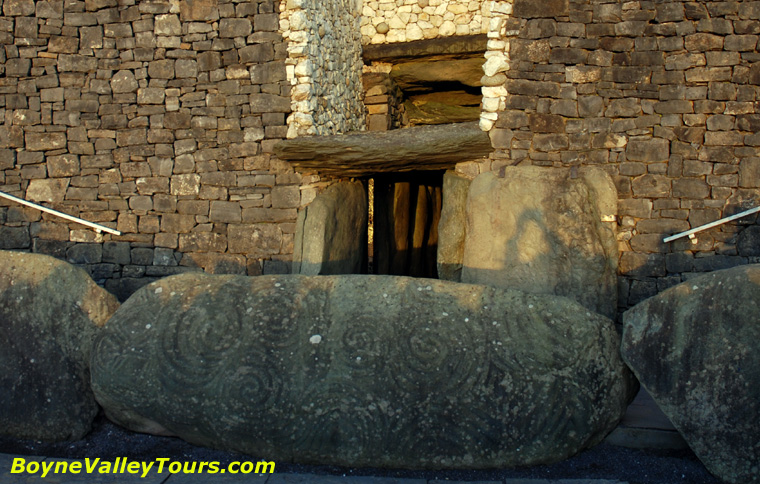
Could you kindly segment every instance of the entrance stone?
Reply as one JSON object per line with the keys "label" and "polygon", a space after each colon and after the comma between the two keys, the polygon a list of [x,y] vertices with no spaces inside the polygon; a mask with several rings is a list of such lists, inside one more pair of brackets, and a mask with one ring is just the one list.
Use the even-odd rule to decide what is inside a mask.
{"label": "entrance stone", "polygon": [[581,170],[576,178],[570,170],[533,167],[507,167],[503,179],[492,173],[484,173],[474,179],[469,190],[466,211],[466,232],[463,258],[462,281],[522,290],[526,292],[566,296],[599,313],[614,318],[617,310],[617,271],[618,253],[615,231],[617,208],[617,194],[613,182],[605,172],[595,169]]}
{"label": "entrance stone", "polygon": [[329,187],[315,198],[311,204],[299,213],[297,223],[293,273],[308,275],[333,274],[357,274],[362,272],[367,249],[367,196],[362,182],[342,182]]}
{"label": "entrance stone", "polygon": [[143,288],[125,302],[104,329],[94,348],[92,362],[92,388],[110,419],[133,430],[176,435],[195,444],[241,452],[273,460],[328,465],[404,468],[499,468],[557,462],[601,441],[623,416],[632,390],[630,375],[619,355],[619,337],[611,321],[565,298],[436,280],[386,276],[351,275],[314,277],[291,275],[250,277],[193,273],[162,279]]}

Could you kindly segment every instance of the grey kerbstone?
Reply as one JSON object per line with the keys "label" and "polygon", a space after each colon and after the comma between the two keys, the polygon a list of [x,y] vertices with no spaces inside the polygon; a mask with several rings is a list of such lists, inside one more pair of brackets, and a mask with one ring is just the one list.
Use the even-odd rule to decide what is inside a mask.
{"label": "grey kerbstone", "polygon": [[476,177],[469,189],[466,212],[466,231],[463,260],[462,281],[523,290],[528,292],[566,296],[593,310],[612,317],[616,314],[617,274],[618,249],[615,234],[617,207],[617,192],[609,176],[601,170],[583,170],[575,180],[569,170],[549,169],[534,167],[508,167],[502,179],[491,172]]}
{"label": "grey kerbstone", "polygon": [[367,195],[362,182],[342,182],[329,187],[315,198],[310,205],[301,211],[298,216],[293,263],[293,273],[310,275],[329,274],[356,274],[362,272],[363,256],[366,252],[366,238],[367,222]]}
{"label": "grey kerbstone", "polygon": [[757,315],[760,310],[760,265],[750,265],[715,272],[675,286],[636,306],[624,314],[623,356],[636,375],[700,459],[711,472],[726,482],[737,483],[760,482],[760,420],[754,417],[760,413],[760,327],[757,323]]}
{"label": "grey kerbstone", "polygon": [[81,438],[89,431],[98,409],[89,385],[89,360],[92,341],[97,331],[108,319],[118,306],[116,299],[95,284],[83,270],[54,258],[42,255],[0,251],[0,363],[4,370],[0,378],[0,433],[15,438],[56,441]]}
{"label": "grey kerbstone", "polygon": [[179,436],[196,444],[265,456],[269,459],[334,465],[406,468],[487,468],[557,462],[601,441],[623,415],[632,389],[626,368],[619,357],[619,338],[611,321],[563,298],[442,281],[383,276],[218,276],[187,274],[157,281],[132,296],[111,320],[98,340],[92,358],[92,387],[110,419],[135,430]]}

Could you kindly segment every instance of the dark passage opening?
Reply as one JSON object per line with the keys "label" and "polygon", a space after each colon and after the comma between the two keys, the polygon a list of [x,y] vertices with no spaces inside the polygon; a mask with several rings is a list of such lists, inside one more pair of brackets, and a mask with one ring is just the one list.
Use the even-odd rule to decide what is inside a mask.
{"label": "dark passage opening", "polygon": [[374,182],[372,213],[373,229],[372,272],[376,274],[437,278],[437,269],[438,223],[440,219],[442,202],[443,171],[423,171],[375,175]]}

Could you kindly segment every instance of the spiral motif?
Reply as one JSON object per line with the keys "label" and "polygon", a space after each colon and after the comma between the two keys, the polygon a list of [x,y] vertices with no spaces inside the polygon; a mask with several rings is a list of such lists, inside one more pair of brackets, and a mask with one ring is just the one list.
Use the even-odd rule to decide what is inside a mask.
{"label": "spiral motif", "polygon": [[408,392],[417,392],[456,393],[466,392],[477,382],[481,375],[475,371],[481,364],[481,359],[474,343],[473,333],[477,331],[476,325],[453,324],[449,321],[429,321],[419,320],[409,322],[409,326],[399,329],[393,353],[390,358],[391,372],[398,386]]}
{"label": "spiral motif", "polygon": [[343,465],[368,465],[380,457],[384,450],[379,443],[385,442],[388,434],[388,417],[384,414],[382,405],[378,405],[375,398],[364,389],[353,386],[348,382],[320,383],[306,391],[296,407],[290,432],[293,447],[298,449],[307,458],[315,462],[334,461],[337,455],[344,460]]}
{"label": "spiral motif", "polygon": [[165,388],[176,394],[185,395],[195,394],[217,378],[224,361],[234,357],[240,344],[242,334],[242,318],[231,300],[224,312],[207,310],[209,298],[225,297],[218,293],[212,296],[207,294],[199,296],[195,304],[178,311],[171,303],[160,312],[172,312],[173,316],[164,324],[159,324],[159,345],[157,349],[158,375]]}
{"label": "spiral motif", "polygon": [[357,321],[346,329],[341,338],[342,350],[339,354],[343,355],[352,372],[362,375],[378,375],[384,372],[388,360],[389,346],[373,333],[371,322]]}

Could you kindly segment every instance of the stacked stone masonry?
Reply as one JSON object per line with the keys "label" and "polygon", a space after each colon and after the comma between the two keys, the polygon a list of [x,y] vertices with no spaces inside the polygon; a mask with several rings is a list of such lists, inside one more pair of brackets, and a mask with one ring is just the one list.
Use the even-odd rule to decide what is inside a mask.
{"label": "stacked stone masonry", "polygon": [[316,177],[302,176],[270,154],[274,144],[287,136],[286,116],[291,112],[291,87],[286,75],[287,45],[280,32],[279,3],[272,0],[236,2],[222,0],[166,1],[107,0],[64,1],[3,0],[0,25],[0,190],[122,231],[122,236],[101,235],[80,225],[18,205],[0,204],[0,248],[51,254],[87,268],[94,279],[122,297],[155,278],[189,270],[247,274],[289,271],[297,209],[314,197]]}
{"label": "stacked stone masonry", "polygon": [[307,135],[330,135],[362,130],[366,123],[366,115],[362,100],[362,80],[361,37],[359,27],[361,8],[361,0],[281,0],[281,26],[284,37],[288,44],[287,74],[292,87],[292,114],[288,119],[289,130],[287,134],[289,138]]}
{"label": "stacked stone masonry", "polygon": [[758,106],[760,87],[760,2],[748,1],[649,1],[515,0],[510,18],[504,27],[508,67],[505,71],[506,107],[499,112],[490,133],[495,151],[490,165],[480,170],[498,170],[506,164],[528,164],[544,166],[601,166],[615,178],[619,194],[620,304],[624,308],[699,273],[759,261],[760,248],[754,216],[698,234],[695,240],[685,238],[664,245],[662,237],[684,231],[760,204],[760,110]]}
{"label": "stacked stone masonry", "polygon": [[491,135],[494,151],[488,162],[459,164],[456,170],[469,177],[507,165],[602,166],[616,181],[619,193],[620,307],[626,307],[701,272],[760,261],[760,232],[752,217],[665,245],[661,238],[760,204],[760,118],[758,92],[760,85],[760,1],[691,1],[519,0],[488,1],[224,0],[144,1],[128,0],[1,0],[0,9],[0,190],[124,231],[122,236],[104,235],[18,205],[0,202],[0,248],[35,251],[61,257],[87,268],[97,281],[122,296],[154,278],[188,270],[253,274],[289,271],[297,212],[331,181],[297,171],[271,154],[274,144],[286,137],[393,128],[395,89],[387,86],[363,93],[361,46],[486,32],[481,127]]}
{"label": "stacked stone masonry", "polygon": [[362,13],[361,31],[363,44],[380,44],[412,41],[457,35],[467,35],[485,33],[488,28],[488,18],[493,8],[491,4],[499,2],[472,0],[372,0],[364,2]]}

